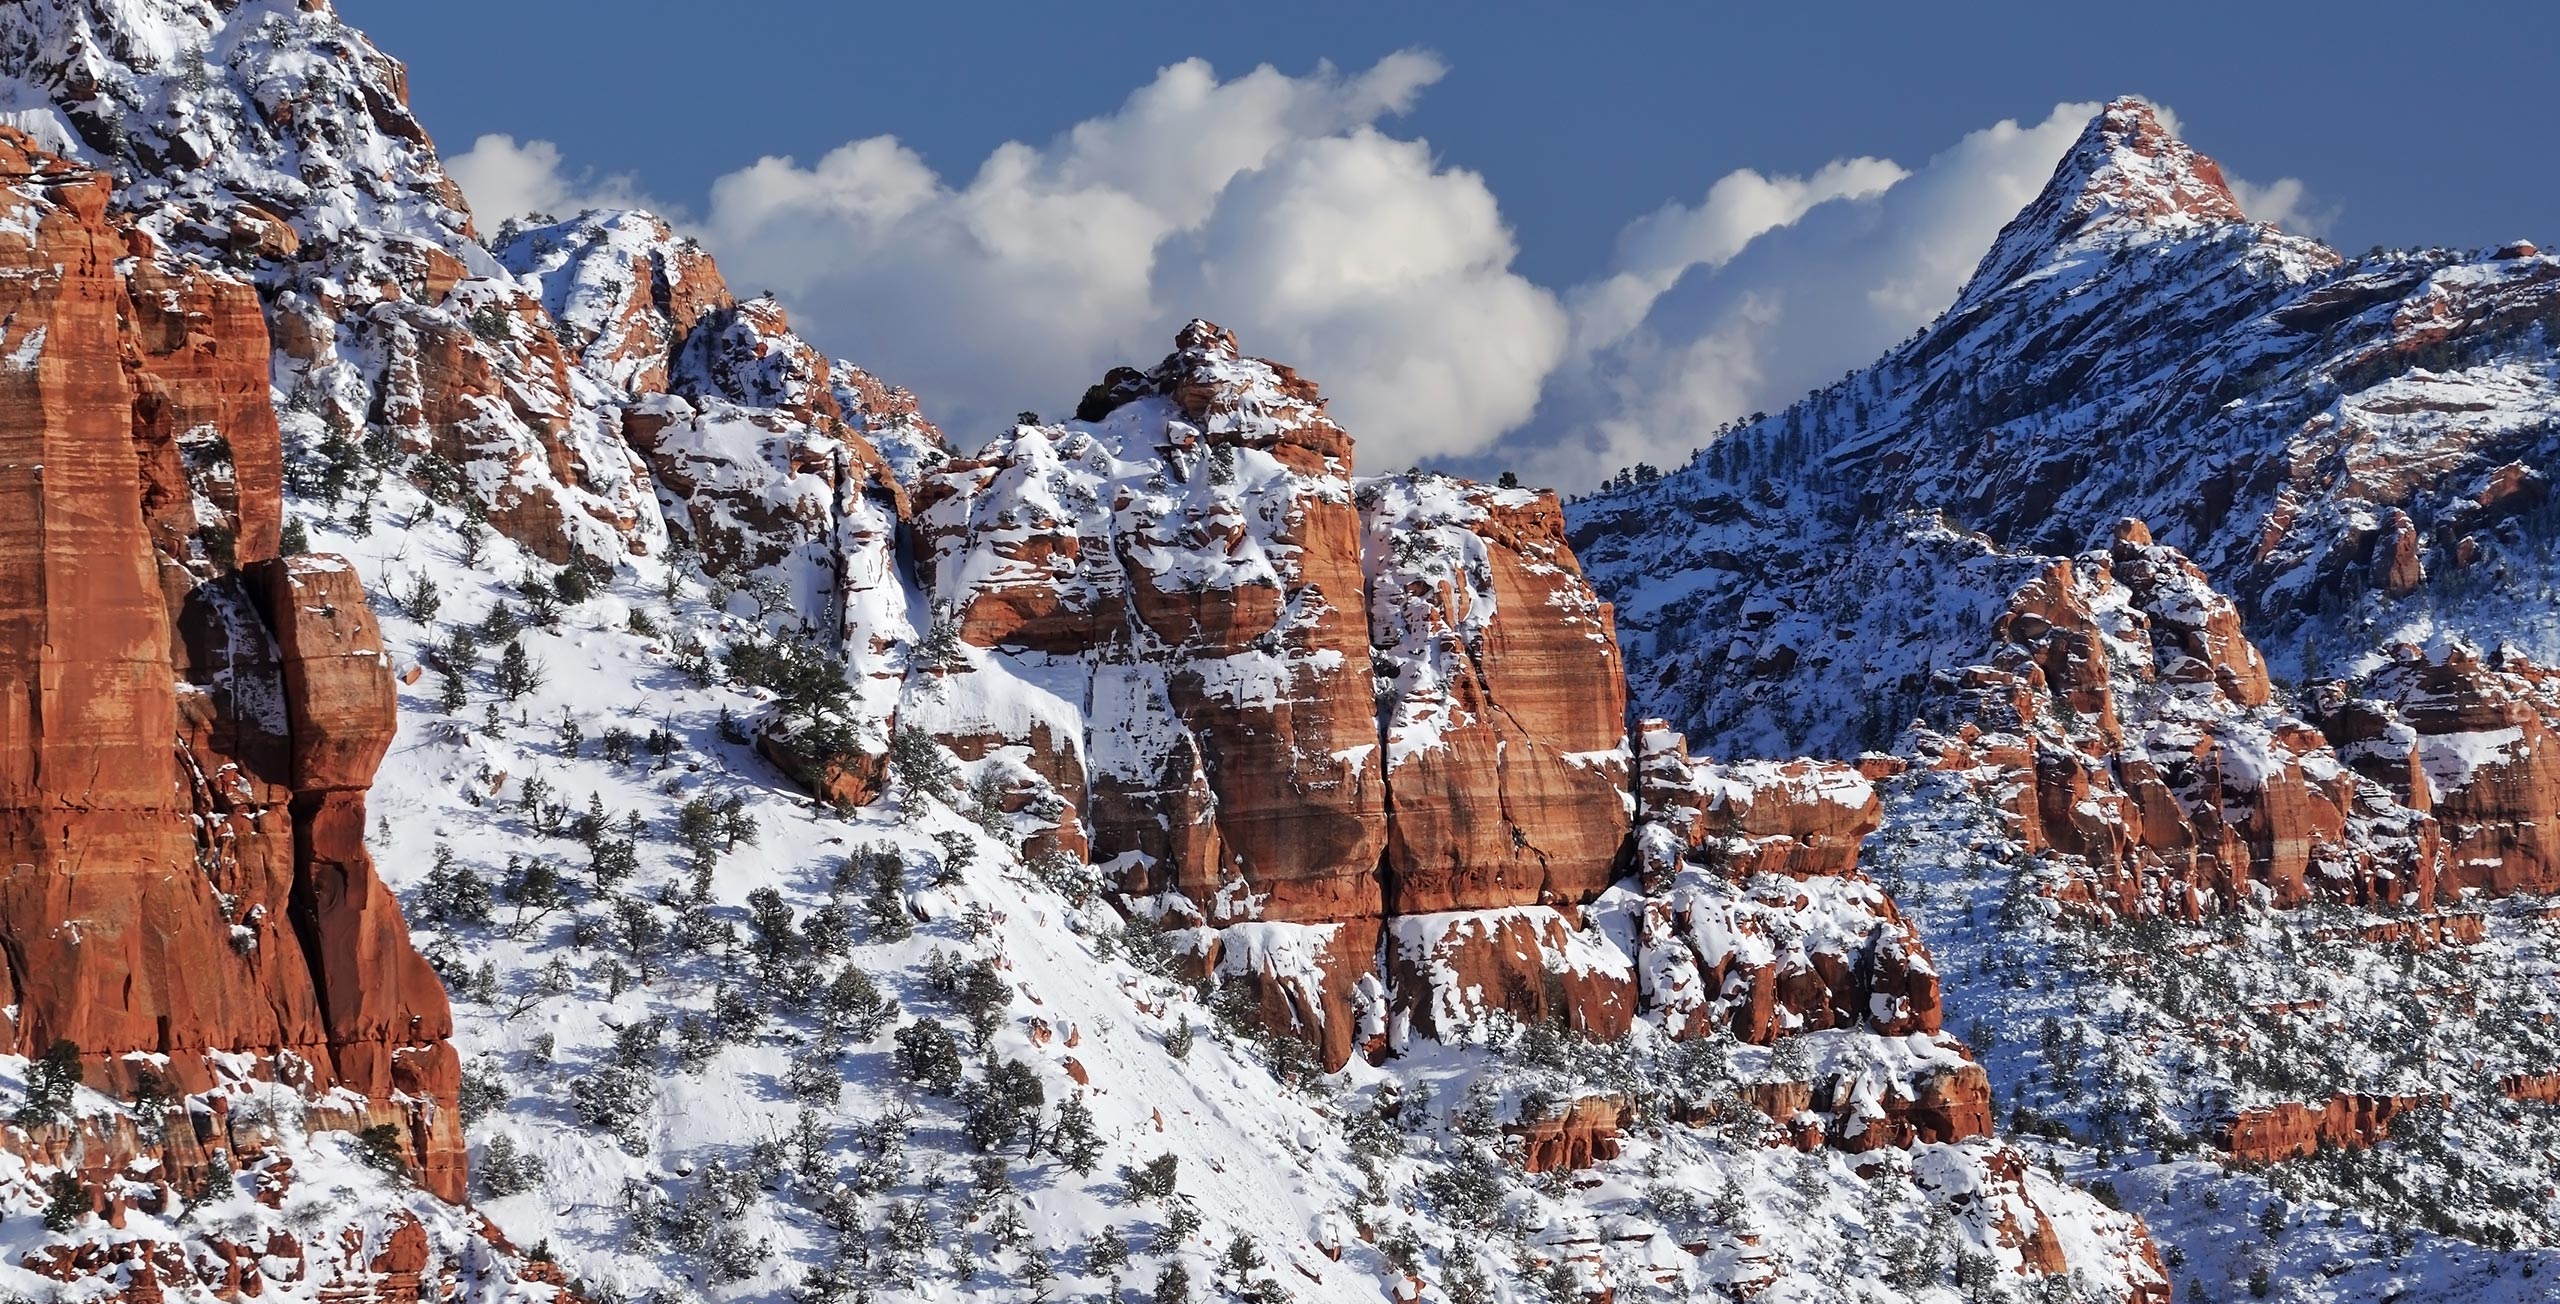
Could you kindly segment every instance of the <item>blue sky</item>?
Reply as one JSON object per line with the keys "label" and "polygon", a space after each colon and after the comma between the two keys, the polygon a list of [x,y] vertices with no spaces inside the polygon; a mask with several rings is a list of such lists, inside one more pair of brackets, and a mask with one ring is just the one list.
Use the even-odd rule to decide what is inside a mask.
{"label": "blue sky", "polygon": [[[1836,161],[1867,159],[1981,198],[1984,212],[1924,233],[1899,231],[1884,177],[1840,173],[1840,200],[1735,251],[1729,265],[1684,254],[1687,280],[1759,278],[1727,296],[1759,305],[1793,284],[1780,244],[1829,267],[1853,238],[1864,256],[1958,263],[2064,123],[2035,136],[2059,106],[2135,92],[2173,109],[2186,138],[2276,198],[2282,217],[2343,247],[2560,238],[2560,169],[2549,166],[2550,51],[2560,47],[2560,6],[2294,4],[2027,6],[1309,3],[1282,5],[851,5],[781,0],[714,10],[662,0],[339,0],[340,11],[412,67],[414,102],[451,156],[490,134],[552,145],[541,161],[577,199],[643,200],[695,222],[727,266],[772,281],[819,342],[916,386],[935,407],[967,417],[1069,403],[1065,379],[1113,352],[1143,358],[1169,315],[1218,312],[1255,348],[1307,365],[1363,440],[1402,456],[1457,461],[1573,423],[1551,382],[1591,352],[1586,310],[1595,288],[1626,272],[1631,226],[1670,203],[1704,223],[1711,186],[1739,170],[1811,180]],[[770,154],[796,159],[802,191],[832,149],[894,136],[905,182],[942,187],[965,216],[983,164],[1007,140],[1036,147],[1023,166],[1054,179],[1116,168],[1058,140],[1077,123],[1132,123],[1133,95],[1192,57],[1207,61],[1193,89],[1225,87],[1267,62],[1289,89],[1236,89],[1235,100],[1291,96],[1272,129],[1291,142],[1236,181],[1151,200],[1164,226],[1137,284],[1098,286],[976,261],[935,264],[948,239],[915,234],[837,240],[824,228],[724,213],[711,187]],[[1350,281],[1410,275],[1410,282],[1307,300],[1304,261],[1347,227],[1413,231],[1404,245],[1362,245],[1340,255]],[[1782,398],[1809,379],[1762,356],[1698,393],[1681,421]],[[1834,376],[1936,306],[1842,329],[1793,291],[1797,322],[1843,351],[1803,363]],[[1595,479],[1646,441],[1603,440],[1545,468],[1553,480]],[[1983,134],[2005,120],[2022,127],[1996,181],[1931,161],[2000,145]],[[1314,195],[1364,184],[1375,183],[1367,208],[1292,226]],[[1094,355],[1013,367],[1060,332],[1082,328]],[[1947,275],[1878,265],[1881,281],[1951,296]],[[1167,148],[1157,129],[1103,134],[1139,151]],[[1053,221],[1114,223],[1109,210],[1085,203]],[[1414,342],[1479,323],[1436,355]],[[1450,306],[1440,318],[1406,307],[1433,294]],[[1307,191],[1290,192],[1272,160],[1288,160]],[[1012,306],[1036,296],[1049,310],[1013,321]]]}

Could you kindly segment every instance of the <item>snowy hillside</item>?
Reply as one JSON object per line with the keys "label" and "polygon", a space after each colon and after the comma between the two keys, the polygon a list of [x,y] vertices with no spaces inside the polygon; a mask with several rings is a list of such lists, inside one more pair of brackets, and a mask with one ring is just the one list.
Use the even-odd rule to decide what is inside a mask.
{"label": "snowy hillside", "polygon": [[[1633,700],[1723,754],[1842,754],[1887,745],[1923,704],[1930,673],[1979,659],[1987,611],[2012,585],[1979,569],[1968,532],[2022,553],[2068,554],[2104,540],[2117,518],[2134,515],[2203,565],[2237,600],[2282,677],[2345,674],[2388,641],[2447,632],[2560,660],[2560,631],[2547,614],[2552,542],[2546,489],[2560,388],[2553,333],[2560,315],[2560,261],[2521,243],[2494,251],[2376,251],[2355,259],[2245,219],[2210,161],[2168,136],[2147,106],[2127,99],[2095,118],[2039,199],[2005,229],[1955,304],[1903,347],[1785,410],[1728,432],[1701,432],[1702,454],[1682,468],[1640,469],[1574,509],[1574,543],[1626,629]],[[1809,709],[1812,702],[1873,703],[1858,713]]]}
{"label": "snowy hillside", "polygon": [[[2519,653],[2374,645],[2386,621],[2539,640],[2512,575],[2538,563],[2551,258],[2388,256],[2361,266],[2243,220],[2215,170],[2133,103],[2111,107],[1944,321],[1867,374],[1569,513],[1551,492],[1363,470],[1316,384],[1209,322],[984,441],[947,439],[906,392],[801,339],[779,301],[734,296],[709,251],[650,213],[596,211],[478,230],[406,100],[406,72],[316,0],[34,0],[2,10],[1,484],[36,525],[0,531],[0,669],[30,687],[10,802],[0,1290],[31,1298],[560,1301],[1289,1300],[1912,1302],[2527,1298],[2552,1275],[2555,925],[2543,898],[2560,866],[2560,683]],[[2280,687],[2269,669],[2360,671],[2315,693]],[[2241,601],[2128,521],[2140,508]]]}
{"label": "snowy hillside", "polygon": [[[1970,1053],[1942,1029],[1928,954],[1856,863],[1874,794],[1855,774],[1694,765],[1670,734],[1646,734],[1641,807],[1608,609],[1583,580],[1553,495],[1422,477],[1362,478],[1314,383],[1197,321],[1155,369],[1115,369],[1055,425],[1029,419],[978,450],[951,447],[902,392],[807,345],[771,299],[736,300],[705,252],[645,213],[594,213],[478,234],[405,101],[405,72],[317,4],[64,0],[0,14],[33,219],[8,252],[38,271],[74,236],[148,244],[149,257],[95,280],[132,303],[170,279],[251,311],[182,317],[163,389],[118,388],[142,428],[195,389],[228,387],[138,486],[104,474],[90,515],[154,514],[115,535],[136,578],[160,569],[174,613],[142,631],[210,720],[190,756],[221,756],[256,681],[237,670],[319,621],[350,689],[398,701],[381,763],[287,795],[293,814],[362,811],[341,856],[394,888],[409,929],[372,933],[389,962],[430,964],[452,996],[412,1015],[409,1053],[449,1067],[371,1098],[301,1089],[291,1054],[241,1058],[202,1091],[127,1072],[155,1049],[11,1033],[23,1109],[7,1143],[11,1289],[209,1297],[899,1299],[1139,1292],[1154,1299],[1972,1298],[2027,1293],[2158,1301],[2167,1284],[2142,1229],[1996,1136]],[[192,644],[248,568],[332,587]],[[62,374],[121,376],[105,334],[42,352],[34,396],[58,405]],[[297,758],[335,741],[303,704],[282,724]],[[291,911],[328,894],[303,853]]]}
{"label": "snowy hillside", "polygon": [[[1410,1273],[1456,1298],[1537,1299],[1558,1268],[1626,1296],[1682,1299],[1714,1283],[1773,1279],[1767,1299],[1815,1299],[1844,1286],[1873,1299],[1950,1299],[1959,1256],[2003,1253],[1966,1202],[1985,1180],[1979,1142],[1864,1155],[1773,1148],[1751,1084],[1799,1074],[1758,1047],[1640,1035],[1610,1046],[1495,1016],[1458,1045],[1284,1085],[1291,1055],[1228,997],[1174,980],[1171,954],[1104,904],[1093,879],[1024,865],[1015,820],[975,803],[972,767],[892,781],[887,798],[846,817],[789,788],[737,733],[767,695],[689,676],[664,629],[745,638],[754,626],[704,606],[706,586],[643,564],[577,601],[529,595],[500,577],[549,569],[501,541],[464,566],[460,514],[390,487],[366,536],[315,521],[313,539],[380,577],[387,635],[402,665],[432,667],[403,689],[403,733],[376,793],[377,836],[427,951],[456,992],[477,1197],[519,1245],[545,1244],[591,1295],[1008,1297],[1054,1275],[1053,1291],[1153,1290],[1175,1264],[1196,1284],[1271,1282],[1294,1299],[1381,1299]],[[1592,1090],[1616,1094],[1635,1118],[1693,1117],[1632,1132],[1616,1160],[1570,1182],[1521,1172],[1504,1124]],[[2086,1205],[2028,1166],[1978,1216]],[[506,646],[522,647],[532,684],[512,698]],[[1175,1196],[1151,1195],[1145,1168],[1169,1155]],[[1264,1266],[1235,1272],[1240,1235]],[[2106,1251],[2066,1242],[2075,1264]]]}

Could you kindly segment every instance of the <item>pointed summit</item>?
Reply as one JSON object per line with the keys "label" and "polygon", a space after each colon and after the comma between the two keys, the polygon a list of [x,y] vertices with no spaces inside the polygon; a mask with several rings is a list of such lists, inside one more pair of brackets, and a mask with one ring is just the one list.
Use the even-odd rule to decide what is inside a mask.
{"label": "pointed summit", "polygon": [[2248,220],[2216,163],[2175,136],[2152,105],[2132,96],[2111,101],[2091,120],[2036,200],[2006,226],[1975,273],[1968,295],[2005,285],[2069,242],[2101,234],[2185,231]]}

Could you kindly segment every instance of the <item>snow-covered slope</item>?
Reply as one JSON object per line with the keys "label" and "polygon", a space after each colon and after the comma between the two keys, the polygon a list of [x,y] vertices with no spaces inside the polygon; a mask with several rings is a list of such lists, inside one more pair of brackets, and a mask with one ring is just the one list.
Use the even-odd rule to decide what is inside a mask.
{"label": "snow-covered slope", "polygon": [[1636,472],[1571,509],[1574,544],[1624,630],[1632,700],[1733,756],[1854,755],[1891,777],[1869,862],[1935,953],[1948,1018],[1981,1057],[2004,1119],[2072,1173],[2147,1216],[2181,1292],[2196,1298],[2543,1298],[2554,1273],[2553,888],[2540,831],[2560,815],[2542,760],[2549,708],[2552,438],[2560,263],[2521,243],[2494,251],[2337,254],[2245,218],[2217,170],[2135,100],[2106,107],[1941,319],[1868,369],[1719,438],[1681,469]]}
{"label": "snow-covered slope", "polygon": [[1685,467],[1626,480],[1573,508],[1575,546],[1602,592],[1618,604],[1638,709],[1673,719],[1711,750],[1753,755],[1842,754],[1888,743],[1918,709],[1932,671],[1979,660],[1989,611],[2015,586],[1967,534],[2025,553],[2068,554],[2104,541],[2119,517],[2140,516],[2233,594],[2282,677],[2344,673],[2389,640],[2444,631],[2560,658],[2560,629],[2541,600],[2552,567],[2547,482],[2560,380],[2553,333],[2560,314],[2560,261],[2521,244],[2486,253],[2376,251],[2356,259],[2245,219],[2210,161],[2168,136],[2148,106],[2128,99],[2097,116],[2038,200],[2005,229],[1956,303],[1926,330],[1876,363],[1778,413],[1718,438]]}
{"label": "snow-covered slope", "polygon": [[[1528,1300],[1591,1297],[1940,1300],[2034,1288],[2157,1300],[2165,1283],[2140,1227],[1995,1137],[1967,1051],[1938,1027],[1927,955],[1855,865],[1864,780],[1694,768],[1676,743],[1652,748],[1658,806],[1636,809],[1607,609],[1580,578],[1553,497],[1415,476],[1362,480],[1314,385],[1196,322],[1157,369],[1114,371],[1064,424],[1022,426],[964,458],[893,388],[806,345],[771,300],[735,300],[707,256],[646,214],[600,213],[478,236],[404,99],[404,72],[318,3],[275,0],[51,0],[0,10],[0,49],[23,127],[113,180],[112,205],[177,263],[226,268],[256,291],[266,330],[209,342],[266,349],[282,447],[258,455],[283,483],[281,549],[346,556],[372,597],[401,710],[362,832],[454,1000],[461,1090],[414,1106],[460,1113],[480,1218],[409,1189],[399,1148],[336,1133],[326,1102],[246,1083],[180,1101],[263,1143],[262,1171],[175,1201],[136,1174],[84,1172],[61,1138],[166,1121],[153,1103],[80,1093],[10,1135],[7,1283],[33,1295],[31,1271],[132,1298],[419,1296],[854,1300],[1144,1292],[1153,1298]],[[229,564],[202,518],[163,545],[218,582]],[[50,1101],[59,1077],[16,1059],[21,1091]]]}
{"label": "snow-covered slope", "polygon": [[[1402,1057],[1311,1079],[1233,992],[1181,983],[1164,946],[1106,904],[1094,869],[1025,863],[1017,844],[1038,822],[975,805],[973,771],[1004,765],[1002,752],[839,815],[788,786],[730,726],[764,710],[766,693],[689,677],[672,642],[633,625],[752,639],[756,623],[706,606],[710,586],[645,563],[516,635],[538,683],[509,700],[494,636],[467,662],[455,660],[454,635],[532,605],[506,577],[543,566],[503,543],[463,566],[460,515],[394,490],[384,507],[408,528],[359,536],[319,523],[314,538],[413,595],[384,616],[403,662],[438,665],[403,691],[404,733],[374,801],[423,944],[455,989],[482,1207],[520,1244],[541,1243],[590,1289],[774,1299],[790,1292],[1005,1297],[1054,1272],[1056,1290],[1151,1289],[1178,1263],[1194,1282],[1271,1280],[1297,1299],[1380,1299],[1411,1274],[1463,1299],[1476,1273],[1493,1299],[1537,1298],[1559,1263],[1588,1289],[1683,1299],[1716,1284],[1771,1280],[1769,1299],[1810,1299],[1843,1284],[1880,1299],[1950,1299],[1960,1254],[2015,1264],[2045,1243],[2095,1280],[2122,1279],[2126,1225],[1994,1142],[1930,1143],[1859,1153],[1777,1147],[1754,1094],[1899,1045],[1841,1028],[1783,1052],[1725,1041],[1670,1042],[1649,1023],[1606,1045],[1478,1007]],[[1511,1122],[1589,1095],[1624,1113],[1617,1158],[1571,1181],[1527,1175]],[[1171,1155],[1177,1196],[1151,1198],[1136,1170]],[[1221,1267],[1242,1235],[1266,1265],[1239,1278]],[[1608,920],[1642,911],[1630,888],[1600,907]],[[434,622],[417,620],[418,574],[434,583]],[[1134,1251],[1125,1269],[1096,1254],[1106,1235]],[[1786,895],[1770,895],[1770,926],[1790,929]],[[466,684],[458,709],[441,701],[447,673]],[[990,658],[951,682],[1004,673]]]}

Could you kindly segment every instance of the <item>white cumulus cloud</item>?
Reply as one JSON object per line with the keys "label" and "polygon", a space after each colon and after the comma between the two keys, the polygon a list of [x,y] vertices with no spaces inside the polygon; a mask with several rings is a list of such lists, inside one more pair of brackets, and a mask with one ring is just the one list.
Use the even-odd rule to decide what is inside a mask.
{"label": "white cumulus cloud", "polygon": [[701,227],[734,282],[777,289],[813,338],[918,391],[963,439],[1024,407],[1056,414],[1113,364],[1160,358],[1183,320],[1206,315],[1235,330],[1249,350],[1286,361],[1321,382],[1371,467],[1477,450],[1528,417],[1564,343],[1565,315],[1551,294],[1510,270],[1516,248],[1493,195],[1477,174],[1438,165],[1426,145],[1379,129],[1444,72],[1436,58],[1405,52],[1352,76],[1326,68],[1294,78],[1267,67],[1224,81],[1198,59],[1167,67],[1110,115],[1082,122],[1043,145],[1004,144],[964,182],[943,177],[893,138],[857,140],[811,163],[770,157],[718,180]]}
{"label": "white cumulus cloud", "polygon": [[[1320,381],[1371,470],[1427,461],[1484,474],[1504,468],[1568,490],[1586,490],[1623,465],[1677,466],[1727,422],[1771,410],[1872,360],[1950,304],[2004,223],[2034,197],[2099,105],[2066,102],[2032,125],[2007,120],[1971,133],[1915,167],[1876,157],[1844,157],[1801,177],[1740,170],[1624,225],[1604,272],[1558,293],[1516,273],[1514,236],[1485,180],[1388,129],[1445,70],[1433,55],[1406,52],[1357,73],[1255,71],[1224,81],[1200,59],[1167,66],[1111,113],[1076,124],[1044,144],[1005,143],[965,178],[943,175],[894,137],[857,139],[809,162],[769,156],[719,178],[698,214],[670,216],[711,243],[734,285],[781,293],[801,330],[825,348],[914,389],[964,445],[1024,408],[1059,415],[1112,364],[1153,362],[1183,320],[1204,315],[1233,328],[1247,347]],[[633,178],[572,173],[550,142],[489,135],[450,165],[487,225],[508,214],[643,202]],[[2252,216],[2315,232],[2326,217],[2290,177],[2262,187],[2232,182]]]}
{"label": "white cumulus cloud", "polygon": [[534,214],[568,216],[597,207],[655,208],[639,191],[635,178],[625,175],[598,176],[568,171],[558,145],[548,140],[521,141],[505,133],[479,136],[470,150],[446,160],[446,171],[462,189],[480,226],[493,232],[502,221]]}
{"label": "white cumulus cloud", "polygon": [[1612,274],[1573,292],[1576,353],[1584,354],[1617,343],[1634,329],[1657,299],[1693,267],[1721,267],[1765,232],[1792,224],[1817,205],[1836,199],[1869,196],[1904,180],[1908,171],[1890,160],[1860,157],[1833,161],[1809,177],[1769,177],[1748,168],[1729,173],[1712,185],[1696,207],[1671,203],[1630,223],[1620,234]]}
{"label": "white cumulus cloud", "polygon": [[[1005,143],[964,180],[944,177],[894,137],[857,139],[811,162],[769,156],[717,179],[700,213],[656,209],[712,245],[732,285],[781,294],[804,335],[919,394],[962,443],[1025,408],[1059,415],[1113,364],[1155,362],[1184,320],[1207,315],[1234,330],[1249,350],[1287,362],[1320,382],[1372,468],[1477,451],[1528,418],[1566,343],[1567,317],[1554,295],[1511,270],[1516,247],[1494,196],[1478,174],[1440,165],[1425,144],[1380,130],[1445,71],[1435,56],[1406,51],[1353,75],[1327,67],[1293,77],[1266,66],[1225,81],[1200,59],[1168,66],[1109,115],[1078,123],[1046,144]],[[640,200],[631,178],[571,175],[553,143],[490,135],[449,164],[485,225],[528,212],[562,213]]]}
{"label": "white cumulus cloud", "polygon": [[1538,421],[1476,462],[1514,468],[1530,479],[1578,491],[1635,462],[1676,467],[1726,422],[1777,409],[1806,391],[1871,361],[1950,304],[2003,225],[2036,195],[2099,106],[2063,103],[2034,126],[2005,121],[1969,134],[1915,169],[1876,159],[1843,159],[1802,180],[1737,173],[1717,183],[1700,206],[1667,208],[1628,227],[1612,274],[1568,296],[1578,309],[1576,357],[1552,380]]}
{"label": "white cumulus cloud", "polygon": [[2253,220],[2274,224],[2292,233],[2316,237],[2326,234],[2341,213],[2337,207],[2320,202],[2298,178],[2286,177],[2262,186],[2226,173],[2226,181],[2243,210]]}

